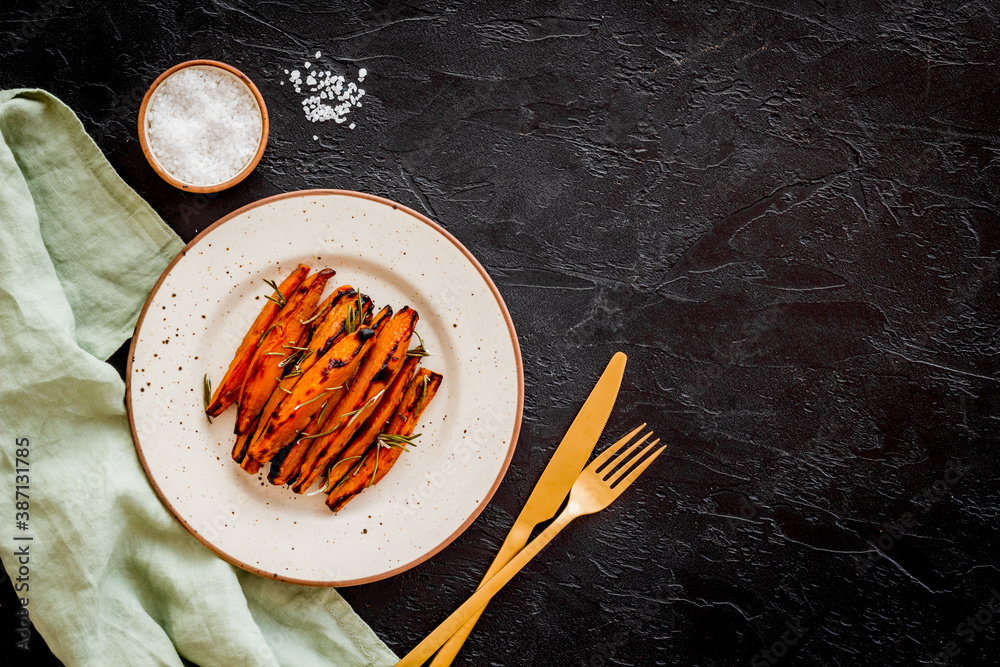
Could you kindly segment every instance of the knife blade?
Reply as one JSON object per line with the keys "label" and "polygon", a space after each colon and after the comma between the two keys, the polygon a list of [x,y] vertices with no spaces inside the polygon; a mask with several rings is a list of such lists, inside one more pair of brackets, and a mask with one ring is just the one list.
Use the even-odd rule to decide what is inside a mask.
{"label": "knife blade", "polygon": [[[524,547],[536,525],[553,517],[567,496],[571,487],[590,457],[612,411],[622,380],[627,357],[623,352],[616,352],[580,410],[548,463],[481,583],[488,581]],[[431,667],[444,667],[451,664],[481,614],[481,611],[449,639],[431,662]]]}

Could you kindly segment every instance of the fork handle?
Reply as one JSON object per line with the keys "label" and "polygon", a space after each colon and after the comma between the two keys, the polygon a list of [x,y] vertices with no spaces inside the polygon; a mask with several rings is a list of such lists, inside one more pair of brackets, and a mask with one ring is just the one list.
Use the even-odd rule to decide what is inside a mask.
{"label": "fork handle", "polygon": [[[511,529],[490,566],[479,585],[480,587],[486,583],[502,569],[527,543],[533,526],[526,523],[521,523],[519,518]],[[428,667],[449,667],[455,659],[479,618],[485,609],[485,605],[474,613],[470,619],[457,631],[452,635],[436,654]]]}
{"label": "fork handle", "polygon": [[576,511],[575,503],[571,502],[545,530],[529,543],[505,566],[493,577],[486,582],[464,603],[401,660],[395,667],[419,667],[457,631],[479,612],[500,589],[509,581],[567,525],[581,514]]}

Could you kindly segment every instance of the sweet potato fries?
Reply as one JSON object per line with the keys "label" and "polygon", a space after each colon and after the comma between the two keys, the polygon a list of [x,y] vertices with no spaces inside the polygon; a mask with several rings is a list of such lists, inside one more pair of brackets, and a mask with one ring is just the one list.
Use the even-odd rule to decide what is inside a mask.
{"label": "sweet potato fries", "polygon": [[422,339],[418,347],[409,350],[419,315],[406,305],[396,314],[387,306],[373,316],[372,300],[350,285],[341,286],[320,302],[325,287],[335,272],[326,268],[310,275],[310,267],[300,264],[280,285],[267,281],[274,291],[244,337],[224,377],[212,395],[206,378],[206,415],[216,417],[232,404],[237,404],[236,438],[231,457],[247,472],[254,475],[270,462],[269,482],[278,485],[289,484],[296,493],[305,493],[317,480],[328,497],[325,504],[336,512],[365,488],[377,483],[418,436],[413,434],[417,420],[438,389],[443,376],[417,366],[427,354]]}

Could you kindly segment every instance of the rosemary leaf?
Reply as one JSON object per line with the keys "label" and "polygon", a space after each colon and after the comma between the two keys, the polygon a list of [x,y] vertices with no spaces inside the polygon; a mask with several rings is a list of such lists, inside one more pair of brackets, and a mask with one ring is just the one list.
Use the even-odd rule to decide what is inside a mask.
{"label": "rosemary leaf", "polygon": [[409,446],[416,447],[414,440],[420,437],[420,433],[408,436],[383,433],[376,437],[378,446],[388,448],[395,448],[404,451],[410,451],[406,448]]}
{"label": "rosemary leaf", "polygon": [[318,425],[322,425],[325,413],[328,406],[328,402],[324,402],[322,406],[319,414],[316,419],[316,422]]}
{"label": "rosemary leaf", "polygon": [[342,419],[345,417],[349,417],[351,418],[347,425],[349,425],[354,419],[362,410],[364,406],[343,414],[339,417]]}
{"label": "rosemary leaf", "polygon": [[429,352],[426,349],[422,337],[416,331],[412,332],[417,336],[419,342],[418,346],[406,352],[406,356],[411,357],[424,357],[431,356]]}
{"label": "rosemary leaf", "polygon": [[416,414],[420,413],[424,405],[427,394],[429,379],[430,376],[426,375],[422,379],[421,397],[418,403],[417,407],[414,412]]}
{"label": "rosemary leaf", "polygon": [[299,439],[312,439],[317,438],[334,433],[338,429],[333,429],[324,432],[312,435],[313,434],[304,434],[306,433],[301,434]]}
{"label": "rosemary leaf", "polygon": [[257,348],[261,345],[268,333],[275,328],[276,324],[272,324],[268,329],[263,332],[259,338],[257,344]]}
{"label": "rosemary leaf", "polygon": [[207,372],[204,376],[203,389],[204,408],[206,411],[206,416],[209,422],[212,423],[211,416],[207,414],[207,410],[211,402],[212,388],[211,380]]}
{"label": "rosemary leaf", "polygon": [[386,389],[383,389],[377,394],[368,399],[362,406],[355,410],[342,416],[351,416],[350,420],[346,423],[349,427],[357,418],[360,413],[371,404],[375,403],[382,395]]}
{"label": "rosemary leaf", "polygon": [[278,365],[279,368],[284,368],[290,363],[296,363],[299,361],[299,357],[301,353],[297,351],[293,351],[282,361]]}
{"label": "rosemary leaf", "polygon": [[[322,398],[325,392],[321,392],[321,393],[314,397],[296,406],[292,411],[297,411],[301,407]],[[325,390],[328,391],[330,390]]]}
{"label": "rosemary leaf", "polygon": [[274,289],[277,294],[276,298],[272,296],[268,295],[267,298],[275,302],[278,306],[283,308],[287,302],[287,300],[279,288],[275,281],[268,279],[263,279],[264,282]]}
{"label": "rosemary leaf", "polygon": [[345,320],[344,327],[346,334],[352,334],[357,330],[359,322],[360,315],[356,307],[353,304],[348,307],[348,312]]}
{"label": "rosemary leaf", "polygon": [[330,308],[331,304],[318,309],[311,317],[306,320],[300,320],[300,323],[304,325],[308,324],[314,321],[326,313]]}

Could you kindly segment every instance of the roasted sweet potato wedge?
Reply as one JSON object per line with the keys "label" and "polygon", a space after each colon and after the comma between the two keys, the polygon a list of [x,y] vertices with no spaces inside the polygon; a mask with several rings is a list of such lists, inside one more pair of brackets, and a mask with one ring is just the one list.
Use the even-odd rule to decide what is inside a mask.
{"label": "roasted sweet potato wedge", "polygon": [[229,367],[216,389],[215,393],[206,409],[207,414],[215,418],[239,398],[247,372],[262,335],[271,325],[281,309],[280,303],[282,298],[293,293],[308,275],[310,268],[301,263],[281,284],[276,292],[268,299],[241,342]]}
{"label": "roasted sweet potato wedge", "polygon": [[306,426],[295,438],[292,444],[280,449],[271,460],[271,466],[268,477],[269,483],[280,486],[294,481],[304,455],[309,449],[315,434],[323,432],[323,426],[336,406],[346,393],[346,389],[341,388],[335,392],[331,392],[318,413],[312,417]]}
{"label": "roasted sweet potato wedge", "polygon": [[385,427],[388,421],[396,411],[403,397],[404,392],[415,372],[420,361],[419,357],[407,357],[401,369],[381,397],[370,415],[352,437],[348,445],[341,451],[325,474],[325,487],[331,488],[354,467]]}
{"label": "roasted sweet potato wedge", "polygon": [[[317,313],[310,318],[315,328],[307,345],[296,350],[297,354],[289,356],[282,362],[285,374],[261,411],[262,415],[270,415],[291,391],[302,375],[327,353],[337,339],[345,334],[345,322],[351,308],[357,307],[358,292],[348,285],[337,288],[317,309]],[[243,446],[246,452],[258,438],[259,418],[247,433],[250,437]],[[360,299],[362,310],[370,320],[370,299],[361,294]],[[250,456],[262,454],[255,449]],[[268,458],[259,461],[268,462]]]}
{"label": "roasted sweet potato wedge", "polygon": [[419,418],[436,393],[442,380],[442,376],[426,369],[420,369],[409,383],[398,409],[383,432],[366,452],[355,467],[336,484],[327,497],[326,503],[332,511],[339,511],[354,497],[366,488],[378,483],[395,463],[406,448],[405,438],[410,437]]}
{"label": "roasted sweet potato wedge", "polygon": [[[272,469],[269,479],[274,483],[280,485],[294,482],[300,475],[300,467],[304,459],[313,448],[316,440],[329,437],[338,421],[335,417],[350,409],[344,401],[357,393],[358,383],[361,379],[360,372],[367,362],[370,352],[366,352],[353,376],[338,389],[327,396],[317,418],[313,420],[297,439],[291,449],[285,453],[280,464]],[[371,326],[381,329],[391,316],[391,308],[386,308],[379,313]],[[372,347],[377,344],[378,333]]]}
{"label": "roasted sweet potato wedge", "polygon": [[254,475],[258,473],[262,467],[262,463],[246,455],[240,465],[243,470],[249,474]]}
{"label": "roasted sweet potato wedge", "polygon": [[324,269],[306,278],[291,295],[286,295],[287,302],[279,315],[262,337],[246,375],[238,407],[236,433],[241,434],[248,431],[280,381],[283,370],[281,364],[308,333],[308,325],[303,324],[315,310],[327,281],[335,275],[332,269]]}
{"label": "roasted sweet potato wedge", "polygon": [[249,433],[245,433],[237,436],[237,437],[232,450],[232,458],[236,463],[241,464],[247,453]]}
{"label": "roasted sweet potato wedge", "polygon": [[295,439],[313,416],[318,413],[329,399],[331,393],[342,387],[347,380],[351,378],[376,336],[376,329],[382,323],[376,320],[370,328],[364,327],[340,339],[323,358],[300,376],[290,394],[284,397],[271,415],[261,415],[260,432],[252,445],[254,457],[260,460],[267,460]]}
{"label": "roasted sweet potato wedge", "polygon": [[338,414],[331,423],[322,428],[328,434],[315,439],[303,461],[293,489],[296,493],[304,493],[315,481],[329,464],[333,462],[375,408],[384,391],[391,383],[404,363],[409,342],[418,319],[418,314],[408,307],[403,307],[380,331],[372,348],[362,363],[348,393],[337,407]]}

